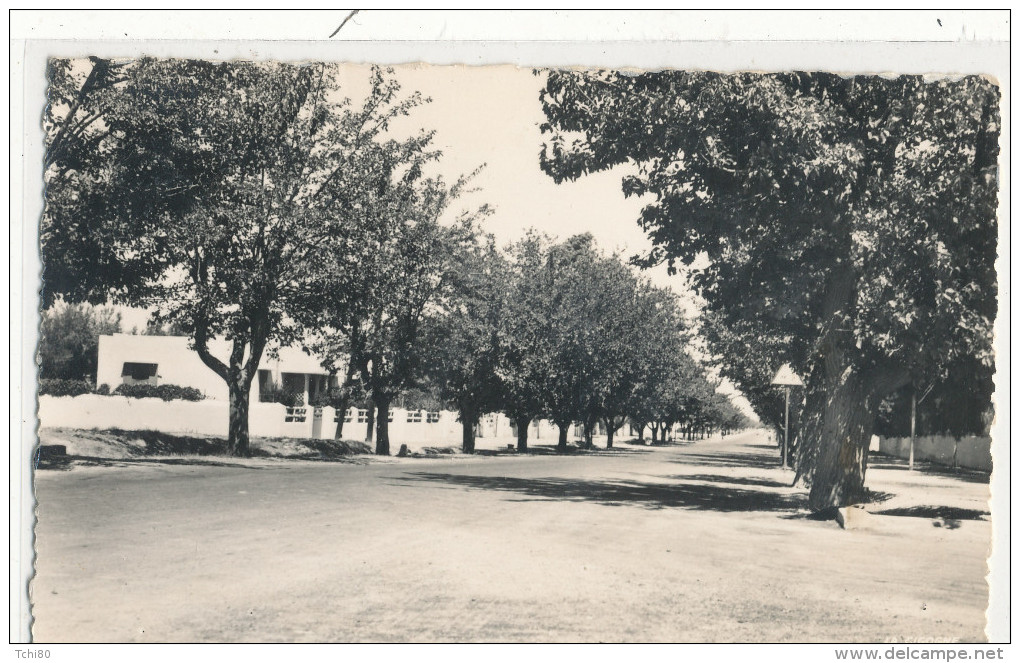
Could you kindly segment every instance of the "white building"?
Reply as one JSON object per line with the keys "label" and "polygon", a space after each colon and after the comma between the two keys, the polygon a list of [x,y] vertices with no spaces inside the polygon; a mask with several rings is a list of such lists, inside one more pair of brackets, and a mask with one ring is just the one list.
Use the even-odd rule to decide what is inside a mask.
{"label": "white building", "polygon": [[[99,337],[97,386],[107,384],[111,392],[123,384],[170,384],[198,389],[207,399],[197,402],[89,394],[75,397],[39,396],[40,427],[97,429],[156,430],[171,433],[226,435],[228,422],[228,392],[226,382],[204,364],[186,337],[117,334]],[[309,407],[314,396],[329,387],[329,377],[318,360],[297,348],[281,348],[275,353],[264,354],[250,392],[249,429],[253,436],[331,439],[340,418],[345,422],[344,438],[362,439],[367,425],[368,410],[354,407],[339,413],[331,407]],[[389,429],[391,444],[408,444],[413,450],[428,445],[445,446],[460,445],[462,429],[455,412],[444,410],[408,410],[400,406],[389,409]],[[478,428],[478,448],[501,448],[514,443],[515,431],[510,421],[501,412],[484,416]],[[273,384],[304,395],[303,404],[289,407],[277,402],[261,402],[260,394]],[[556,443],[557,429],[548,421],[533,421],[529,435],[532,444]],[[223,340],[210,342],[211,354],[225,361],[231,346]]]}
{"label": "white building", "polygon": [[[203,362],[195,350],[190,348],[188,337],[115,334],[99,336],[97,376],[97,385],[108,384],[111,391],[121,384],[170,384],[198,389],[209,399],[228,400],[227,383]],[[251,402],[258,402],[260,392],[274,385],[303,394],[305,404],[309,403],[311,397],[326,390],[328,386],[328,374],[319,361],[298,348],[278,348],[275,359],[267,349],[259,365],[258,379],[252,381]],[[230,344],[222,340],[214,340],[209,343],[210,352],[225,363],[230,353]]]}

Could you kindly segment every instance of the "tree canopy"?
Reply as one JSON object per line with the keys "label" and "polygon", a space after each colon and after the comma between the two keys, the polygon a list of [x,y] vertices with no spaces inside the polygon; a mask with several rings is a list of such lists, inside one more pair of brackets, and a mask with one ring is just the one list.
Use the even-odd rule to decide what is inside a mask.
{"label": "tree canopy", "polygon": [[[541,98],[547,119],[541,165],[557,182],[626,164],[632,171],[622,181],[624,193],[650,197],[638,220],[655,245],[641,264],[710,261],[693,280],[712,312],[745,347],[783,347],[770,369],[788,360],[807,378],[807,401],[798,469],[812,485],[811,504],[818,509],[862,499],[867,444],[880,401],[904,384],[939,379],[954,360],[965,355],[991,366],[991,329],[996,309],[995,268],[999,88],[983,77],[929,80],[915,75],[889,78],[797,72],[777,74],[665,71],[635,75],[602,71],[551,71]],[[747,371],[734,361],[730,373],[747,392],[760,388],[762,370]]]}
{"label": "tree canopy", "polygon": [[38,351],[39,379],[87,380],[95,383],[97,371],[99,336],[113,334],[121,331],[121,315],[108,308],[98,308],[85,304],[68,304],[60,302],[42,312]]}
{"label": "tree canopy", "polygon": [[[227,382],[231,396],[230,450],[247,454],[247,391],[269,342],[293,343],[302,336],[300,323],[313,303],[322,265],[341,266],[349,276],[366,250],[367,225],[379,219],[359,213],[362,204],[404,181],[422,182],[421,163],[433,157],[427,132],[400,141],[386,136],[390,123],[423,102],[420,95],[399,96],[399,86],[383,69],[373,69],[368,94],[358,106],[342,96],[337,65],[140,59],[115,65],[103,60],[51,62],[51,109],[48,118],[48,195],[42,233],[44,276],[50,294],[157,307],[156,322],[173,322],[188,331],[202,360]],[[231,343],[230,357],[216,357],[208,350],[208,340],[221,335]],[[79,284],[64,274],[62,264],[96,276]],[[437,197],[439,192],[405,186],[402,190]],[[116,82],[103,71],[117,66]]]}

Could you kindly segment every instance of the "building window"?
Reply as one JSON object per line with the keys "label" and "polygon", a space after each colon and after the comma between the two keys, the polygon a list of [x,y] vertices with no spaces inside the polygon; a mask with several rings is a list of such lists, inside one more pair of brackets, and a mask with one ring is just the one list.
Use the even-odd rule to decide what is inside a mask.
{"label": "building window", "polygon": [[275,392],[278,391],[271,374],[270,370],[258,369],[259,398],[260,402],[274,402]]}
{"label": "building window", "polygon": [[367,409],[358,409],[357,414],[357,423],[363,423],[361,424],[367,423],[367,419],[368,413]]}
{"label": "building window", "polygon": [[125,362],[123,365],[121,377],[125,384],[136,384],[143,383],[156,384],[158,376],[157,372],[159,364],[153,363]]}
{"label": "building window", "polygon": [[439,423],[440,415],[439,411],[429,411],[427,414],[427,423],[431,424],[434,423]]}
{"label": "building window", "polygon": [[344,422],[349,424],[352,420],[352,409],[348,409],[344,411]]}
{"label": "building window", "polygon": [[407,423],[422,423],[422,412],[419,410],[415,411],[407,411]]}
{"label": "building window", "polygon": [[393,409],[389,409],[388,412],[388,423],[392,423],[394,419],[394,416]]}

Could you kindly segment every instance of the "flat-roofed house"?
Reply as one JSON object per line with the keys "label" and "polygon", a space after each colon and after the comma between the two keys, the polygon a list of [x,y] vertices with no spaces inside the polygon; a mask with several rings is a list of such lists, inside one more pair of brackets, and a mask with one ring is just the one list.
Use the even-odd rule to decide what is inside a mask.
{"label": "flat-roofed house", "polygon": [[[228,400],[227,383],[203,362],[197,352],[191,348],[188,337],[115,334],[100,336],[98,350],[97,385],[108,384],[111,390],[122,384],[171,384],[199,389],[209,399]],[[260,393],[265,393],[275,387],[302,395],[305,405],[317,394],[325,392],[329,385],[329,376],[319,361],[299,348],[281,347],[275,353],[265,352],[259,365],[258,376],[252,383],[251,400],[258,403]],[[225,362],[230,353],[230,343],[217,339],[209,342],[210,353]]]}

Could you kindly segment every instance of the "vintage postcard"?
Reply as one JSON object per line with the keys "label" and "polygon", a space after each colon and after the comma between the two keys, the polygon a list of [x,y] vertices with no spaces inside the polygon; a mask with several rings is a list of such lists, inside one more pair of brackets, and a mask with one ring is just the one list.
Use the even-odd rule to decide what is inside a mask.
{"label": "vintage postcard", "polygon": [[26,44],[24,67],[24,247],[23,328],[24,418],[16,486],[28,487],[21,585],[11,589],[28,607],[11,642],[57,643],[829,643],[824,656],[932,657],[946,647],[990,659],[1008,635],[1008,501],[989,502],[1008,486],[1008,287],[1008,75],[999,45],[905,44],[893,55],[863,46],[746,42],[630,43],[613,48],[521,46],[488,53],[478,44],[205,42],[38,42]]}

